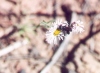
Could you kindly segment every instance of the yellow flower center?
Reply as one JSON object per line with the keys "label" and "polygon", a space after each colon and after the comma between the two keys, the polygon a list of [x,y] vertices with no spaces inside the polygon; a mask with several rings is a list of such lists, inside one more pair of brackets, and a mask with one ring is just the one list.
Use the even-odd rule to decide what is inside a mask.
{"label": "yellow flower center", "polygon": [[54,36],[60,35],[59,34],[61,31],[57,29],[58,30],[55,30],[53,34],[54,34]]}
{"label": "yellow flower center", "polygon": [[79,24],[76,24],[76,26],[79,26]]}

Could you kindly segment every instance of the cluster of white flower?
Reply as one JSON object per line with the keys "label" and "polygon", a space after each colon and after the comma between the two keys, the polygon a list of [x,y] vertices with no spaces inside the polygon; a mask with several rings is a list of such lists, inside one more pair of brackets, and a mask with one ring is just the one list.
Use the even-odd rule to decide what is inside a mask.
{"label": "cluster of white flower", "polygon": [[82,24],[84,23],[79,20],[74,22],[69,25],[67,22],[67,21],[62,22],[62,20],[58,20],[53,23],[52,24],[52,25],[46,33],[46,41],[50,44],[58,44],[59,40],[63,40],[65,35],[65,34],[69,34],[70,32],[81,33],[84,31],[84,26]]}

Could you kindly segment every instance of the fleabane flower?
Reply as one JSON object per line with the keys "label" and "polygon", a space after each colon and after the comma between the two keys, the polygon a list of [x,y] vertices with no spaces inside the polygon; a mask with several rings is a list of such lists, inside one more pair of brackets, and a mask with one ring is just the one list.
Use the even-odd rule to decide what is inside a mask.
{"label": "fleabane flower", "polygon": [[72,28],[72,32],[78,33],[82,33],[84,30],[84,26],[82,21],[78,20],[79,21],[74,22],[71,24]]}
{"label": "fleabane flower", "polygon": [[59,40],[63,40],[64,38],[64,34],[60,28],[59,27],[60,25],[64,26],[67,25],[67,22],[62,22],[62,20],[58,20],[53,23],[52,24],[52,25],[46,33],[46,41],[50,44],[58,44]]}

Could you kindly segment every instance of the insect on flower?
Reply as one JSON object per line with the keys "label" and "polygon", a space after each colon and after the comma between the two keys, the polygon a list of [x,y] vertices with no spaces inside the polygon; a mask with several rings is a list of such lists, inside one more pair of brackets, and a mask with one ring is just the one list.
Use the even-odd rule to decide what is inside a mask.
{"label": "insect on flower", "polygon": [[83,27],[85,27],[81,24],[84,23],[80,21],[76,21],[70,24],[72,25],[69,25],[66,21],[62,22],[61,20],[58,20],[53,23],[52,24],[52,25],[46,33],[46,41],[50,44],[58,44],[59,40],[63,40],[66,33],[67,34],[68,34],[72,31],[73,32],[80,33],[84,31]]}
{"label": "insect on flower", "polygon": [[52,22],[53,27],[52,25],[46,33],[46,41],[50,44],[58,44],[59,40],[63,40],[64,38],[64,34],[65,36],[64,31],[65,27],[69,25],[68,24],[67,22],[62,22],[62,20],[59,20],[55,21],[53,24]]}

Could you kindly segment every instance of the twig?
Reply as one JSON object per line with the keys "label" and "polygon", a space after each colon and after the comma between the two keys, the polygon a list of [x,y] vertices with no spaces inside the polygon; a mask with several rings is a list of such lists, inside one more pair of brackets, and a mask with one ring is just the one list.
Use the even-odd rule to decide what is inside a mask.
{"label": "twig", "polygon": [[[52,59],[48,65],[47,63],[47,66],[39,73],[47,73],[48,70],[56,63],[60,56],[63,52],[65,48],[68,44],[72,35],[72,33],[69,34],[71,35],[66,35],[64,40],[62,44],[60,46],[57,51],[52,58]],[[75,21],[77,18],[76,12],[75,14],[73,11],[72,15],[72,19],[71,22]]]}
{"label": "twig", "polygon": [[22,46],[23,45],[24,45],[28,44],[28,40],[24,39],[26,40],[21,41],[23,42],[19,41],[7,47],[2,49],[1,51],[0,49],[0,57],[5,55],[13,51],[13,50],[18,48]]}
{"label": "twig", "polygon": [[16,31],[16,27],[10,27],[0,32],[3,34],[0,34],[0,39],[6,38],[7,37],[14,33]]}

